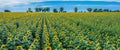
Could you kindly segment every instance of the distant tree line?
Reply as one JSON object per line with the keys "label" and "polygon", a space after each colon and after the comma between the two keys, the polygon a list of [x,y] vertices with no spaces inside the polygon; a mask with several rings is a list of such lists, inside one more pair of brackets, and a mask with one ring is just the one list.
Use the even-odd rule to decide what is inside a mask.
{"label": "distant tree line", "polygon": [[[48,7],[44,7],[46,8],[35,8],[35,12],[50,12],[50,8]],[[54,13],[63,12],[67,12],[63,10],[65,9],[62,7],[60,7],[58,11],[55,7],[53,10]],[[30,9],[32,8],[28,8],[27,12],[34,12]]]}
{"label": "distant tree line", "polygon": [[87,11],[90,12],[120,12],[120,10],[114,10],[106,9],[102,9],[94,8],[96,9],[91,8],[87,8]]}
{"label": "distant tree line", "polygon": [[[87,10],[86,8],[87,12],[120,12],[120,10],[115,10],[105,9],[93,8],[95,9],[91,8],[87,8]],[[45,7],[43,8],[35,8],[35,10],[34,8],[35,12],[50,12],[50,7]],[[64,10],[64,7],[60,7],[59,9],[54,8],[52,11],[55,13],[59,13],[58,12],[60,13],[65,12],[68,12]],[[78,8],[76,6],[74,9],[74,12],[78,12],[78,10]],[[33,12],[31,8],[27,8],[29,9],[25,12]],[[4,10],[4,12],[12,12],[9,10]],[[79,11],[80,12],[86,12],[84,11]]]}

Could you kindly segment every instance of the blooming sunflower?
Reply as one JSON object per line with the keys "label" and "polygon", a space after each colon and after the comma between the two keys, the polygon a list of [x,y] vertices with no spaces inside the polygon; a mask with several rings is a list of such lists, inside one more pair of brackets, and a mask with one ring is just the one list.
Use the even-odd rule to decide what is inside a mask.
{"label": "blooming sunflower", "polygon": [[17,46],[17,50],[22,50],[22,46]]}
{"label": "blooming sunflower", "polygon": [[44,49],[46,50],[51,50],[53,49],[49,46]]}
{"label": "blooming sunflower", "polygon": [[37,43],[38,41],[38,39],[34,39],[34,42]]}
{"label": "blooming sunflower", "polygon": [[6,45],[2,45],[1,48],[2,49],[6,48]]}

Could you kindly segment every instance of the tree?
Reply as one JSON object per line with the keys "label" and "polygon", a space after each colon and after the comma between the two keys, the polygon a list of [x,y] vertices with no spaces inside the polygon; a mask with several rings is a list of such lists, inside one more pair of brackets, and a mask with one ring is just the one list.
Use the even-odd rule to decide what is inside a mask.
{"label": "tree", "polygon": [[64,10],[64,8],[62,7],[60,7],[60,12],[63,12]]}
{"label": "tree", "polygon": [[92,11],[94,12],[98,12],[98,9],[96,8]]}
{"label": "tree", "polygon": [[103,12],[103,10],[102,9],[98,9],[98,12]]}
{"label": "tree", "polygon": [[39,12],[43,11],[42,10],[42,8],[38,8]]}
{"label": "tree", "polygon": [[50,12],[50,8],[48,7],[46,7],[46,11],[49,12]]}
{"label": "tree", "polygon": [[39,12],[39,8],[35,8],[35,12]]}
{"label": "tree", "polygon": [[57,13],[58,12],[56,8],[54,8],[53,11],[55,13]]}
{"label": "tree", "polygon": [[45,8],[41,8],[43,9],[40,11],[45,12]]}
{"label": "tree", "polygon": [[87,8],[88,13],[89,12],[92,12],[92,8]]}
{"label": "tree", "polygon": [[110,12],[110,10],[109,9],[105,9],[102,11],[106,12]]}
{"label": "tree", "polygon": [[4,10],[4,12],[12,12],[9,10]]}
{"label": "tree", "polygon": [[120,12],[119,10],[114,10],[114,12]]}
{"label": "tree", "polygon": [[27,12],[32,12],[31,8],[28,8]]}
{"label": "tree", "polygon": [[78,8],[76,6],[74,9],[74,12],[78,12]]}

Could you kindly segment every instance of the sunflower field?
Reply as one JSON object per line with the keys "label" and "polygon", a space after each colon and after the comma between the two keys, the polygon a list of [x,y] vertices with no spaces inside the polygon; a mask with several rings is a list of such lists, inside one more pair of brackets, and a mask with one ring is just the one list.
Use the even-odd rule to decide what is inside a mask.
{"label": "sunflower field", "polygon": [[34,13],[36,12],[32,13],[14,12],[11,13],[7,12],[6,13],[0,12],[0,50],[120,50],[120,13],[118,12],[106,12],[82,13]]}

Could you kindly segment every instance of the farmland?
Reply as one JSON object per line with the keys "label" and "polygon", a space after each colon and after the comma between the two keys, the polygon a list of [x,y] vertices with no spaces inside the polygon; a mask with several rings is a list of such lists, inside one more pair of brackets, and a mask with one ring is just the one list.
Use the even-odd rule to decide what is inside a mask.
{"label": "farmland", "polygon": [[2,13],[1,11],[0,16],[0,50],[36,50],[120,50],[120,13],[118,12],[100,12],[82,13],[26,13],[16,12],[12,13],[6,12],[8,13]]}

